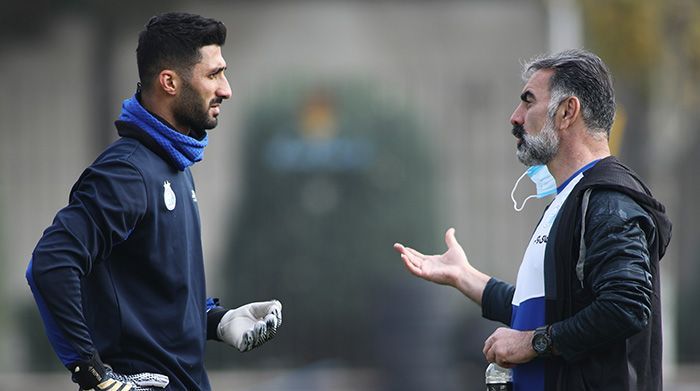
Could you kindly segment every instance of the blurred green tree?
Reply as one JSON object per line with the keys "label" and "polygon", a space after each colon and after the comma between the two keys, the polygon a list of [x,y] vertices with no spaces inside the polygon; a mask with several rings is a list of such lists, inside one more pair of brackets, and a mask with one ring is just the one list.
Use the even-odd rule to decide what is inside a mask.
{"label": "blurred green tree", "polygon": [[[696,108],[700,102],[700,5],[697,0],[579,0],[583,11],[586,44],[608,63],[615,77],[618,104],[624,108],[627,131],[622,139],[622,154],[641,175],[648,176],[653,165],[661,163],[649,158],[654,147],[652,140],[671,144],[672,164],[666,168],[665,176],[673,175],[678,179],[676,207],[684,212],[677,214],[673,225],[684,229],[675,231],[672,245],[678,265],[673,265],[668,271],[683,270],[670,278],[678,281],[677,327],[678,357],[681,362],[700,362],[700,342],[696,337],[696,326],[700,321],[700,316],[696,310],[700,289],[693,278],[700,272],[697,260],[699,256],[697,241],[693,233],[700,229],[700,224],[697,219],[700,210],[695,199],[698,190],[697,171],[697,149],[700,145],[700,113]],[[666,109],[662,121],[680,124],[680,129],[670,132],[660,129],[652,129],[652,111],[662,104]],[[674,182],[662,181],[668,187]]]}
{"label": "blurred green tree", "polygon": [[[413,112],[392,104],[377,93],[370,83],[357,81],[332,81],[311,83],[293,81],[283,83],[253,107],[245,122],[243,198],[226,253],[224,273],[228,288],[225,305],[235,306],[251,301],[276,297],[283,302],[285,318],[282,334],[270,347],[275,353],[259,354],[252,352],[236,364],[256,365],[272,356],[285,365],[294,365],[322,359],[338,359],[346,364],[371,365],[382,338],[393,332],[398,325],[378,323],[401,311],[387,307],[386,296],[400,289],[394,278],[407,278],[400,261],[391,248],[395,240],[404,240],[421,248],[436,248],[431,240],[436,232],[434,211],[435,193],[431,144]],[[216,362],[236,357],[228,351],[217,354]]]}

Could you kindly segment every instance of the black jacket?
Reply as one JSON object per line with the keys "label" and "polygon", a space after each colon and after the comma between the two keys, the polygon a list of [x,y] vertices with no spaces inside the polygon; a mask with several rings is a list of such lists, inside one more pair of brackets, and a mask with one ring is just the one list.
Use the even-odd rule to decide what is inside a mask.
{"label": "black jacket", "polygon": [[[559,355],[545,361],[545,389],[550,390],[660,390],[662,386],[661,359],[661,311],[659,277],[659,261],[664,254],[671,236],[671,224],[662,205],[652,197],[651,193],[638,176],[614,157],[607,157],[587,171],[564,203],[550,231],[544,260],[546,321],[551,327],[552,338]],[[486,318],[509,324],[514,287],[492,278],[485,288],[482,301],[483,313]]]}

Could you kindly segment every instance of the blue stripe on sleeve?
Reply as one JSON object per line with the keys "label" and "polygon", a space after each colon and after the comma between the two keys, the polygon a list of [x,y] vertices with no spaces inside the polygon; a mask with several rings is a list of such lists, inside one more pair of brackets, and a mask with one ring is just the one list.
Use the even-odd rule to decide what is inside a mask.
{"label": "blue stripe on sleeve", "polygon": [[64,365],[70,364],[80,360],[80,357],[76,351],[63,336],[52,316],[34,281],[32,266],[32,260],[30,260],[25,276],[29,284],[35,301],[37,305],[45,327],[46,333],[53,348],[57,355]]}
{"label": "blue stripe on sleeve", "polygon": [[219,298],[217,298],[207,297],[206,304],[206,312],[208,312],[213,309],[217,308],[221,308],[219,304]]}

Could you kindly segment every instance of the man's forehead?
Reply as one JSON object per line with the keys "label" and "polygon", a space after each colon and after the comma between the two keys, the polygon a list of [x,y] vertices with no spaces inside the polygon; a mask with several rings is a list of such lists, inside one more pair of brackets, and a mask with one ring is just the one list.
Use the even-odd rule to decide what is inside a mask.
{"label": "man's forehead", "polygon": [[549,82],[554,70],[549,69],[542,69],[534,72],[527,81],[522,90],[523,93],[528,92],[538,95],[546,94],[549,90]]}
{"label": "man's forehead", "polygon": [[226,63],[222,55],[220,46],[214,44],[201,47],[200,50],[201,57],[200,61],[195,65],[207,68],[213,68],[226,67]]}

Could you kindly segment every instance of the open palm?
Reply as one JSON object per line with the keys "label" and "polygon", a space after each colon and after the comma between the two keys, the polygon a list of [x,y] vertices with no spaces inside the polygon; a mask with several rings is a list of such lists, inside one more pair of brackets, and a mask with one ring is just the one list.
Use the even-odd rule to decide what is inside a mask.
{"label": "open palm", "polygon": [[455,238],[455,228],[449,228],[445,235],[445,241],[448,248],[445,253],[438,255],[425,255],[411,248],[406,247],[399,243],[394,244],[394,249],[399,252],[404,263],[411,273],[426,280],[440,284],[449,285],[455,285],[457,278],[469,265],[465,252]]}

